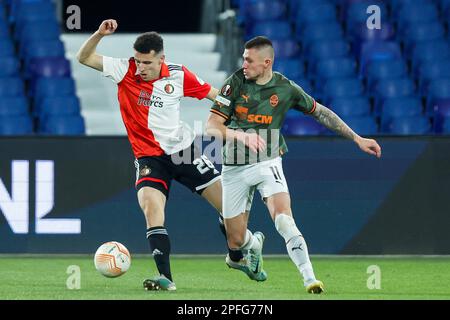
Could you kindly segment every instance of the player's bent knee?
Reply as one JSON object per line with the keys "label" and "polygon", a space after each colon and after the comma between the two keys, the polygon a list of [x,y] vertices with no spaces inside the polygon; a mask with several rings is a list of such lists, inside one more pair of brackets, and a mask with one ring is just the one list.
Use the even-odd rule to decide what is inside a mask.
{"label": "player's bent knee", "polygon": [[285,240],[285,241],[289,241],[293,237],[301,235],[301,233],[297,227],[295,222],[293,218],[287,214],[281,213],[275,216],[275,226],[277,230],[280,234]]}

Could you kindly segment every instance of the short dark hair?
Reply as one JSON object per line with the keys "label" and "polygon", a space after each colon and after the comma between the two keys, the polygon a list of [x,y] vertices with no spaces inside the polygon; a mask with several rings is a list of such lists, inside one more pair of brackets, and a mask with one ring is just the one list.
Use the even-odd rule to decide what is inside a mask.
{"label": "short dark hair", "polygon": [[262,36],[258,36],[248,40],[245,44],[245,49],[249,49],[253,48],[260,49],[267,46],[273,48],[273,45],[270,39],[266,37]]}
{"label": "short dark hair", "polygon": [[138,36],[133,46],[133,47],[136,51],[140,53],[147,54],[154,50],[156,55],[157,54],[164,50],[163,43],[163,39],[157,32],[151,31],[153,32],[147,32]]}

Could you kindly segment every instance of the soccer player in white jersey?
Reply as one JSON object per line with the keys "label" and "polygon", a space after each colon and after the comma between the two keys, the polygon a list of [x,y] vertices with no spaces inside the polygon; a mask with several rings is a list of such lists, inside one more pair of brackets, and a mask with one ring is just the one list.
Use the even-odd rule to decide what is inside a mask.
{"label": "soccer player in white jersey", "polygon": [[[148,290],[177,290],[170,269],[170,243],[168,234],[164,224],[164,211],[170,188],[171,181],[174,179],[203,197],[220,213],[222,209],[222,191],[220,175],[211,162],[193,144],[195,133],[180,120],[180,99],[186,96],[200,99],[207,98],[213,102],[219,91],[202,80],[184,66],[165,61],[162,36],[155,32],[148,32],[139,36],[134,43],[134,58],[120,59],[99,55],[96,51],[96,47],[103,37],[113,34],[118,27],[117,20],[109,19],[102,22],[98,30],[80,47],[77,57],[79,62],[102,72],[104,76],[113,80],[118,86],[118,96],[121,114],[136,161],[136,185],[138,201],[146,219],[147,229],[147,237],[159,274],[156,278],[144,280],[144,288]],[[243,271],[253,280],[262,281],[266,280],[265,273],[255,273],[250,271],[248,259],[240,250],[229,250],[229,255],[239,262],[230,266]],[[178,159],[189,159],[179,164],[172,162],[174,156]],[[221,215],[219,219],[222,233],[226,235]]]}

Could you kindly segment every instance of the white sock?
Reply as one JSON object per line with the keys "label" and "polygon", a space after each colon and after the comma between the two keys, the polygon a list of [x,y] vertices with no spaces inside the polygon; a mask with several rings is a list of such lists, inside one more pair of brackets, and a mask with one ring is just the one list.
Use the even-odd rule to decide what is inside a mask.
{"label": "white sock", "polygon": [[306,285],[316,280],[310,260],[306,243],[302,235],[297,227],[293,218],[286,214],[281,213],[276,216],[275,221],[275,227],[280,234],[285,240],[287,249],[289,256],[298,269],[304,280],[305,285]]}
{"label": "white sock", "polygon": [[258,252],[262,250],[261,245],[257,238],[253,235],[251,231],[247,229],[244,242],[240,249],[243,250],[253,250]]}

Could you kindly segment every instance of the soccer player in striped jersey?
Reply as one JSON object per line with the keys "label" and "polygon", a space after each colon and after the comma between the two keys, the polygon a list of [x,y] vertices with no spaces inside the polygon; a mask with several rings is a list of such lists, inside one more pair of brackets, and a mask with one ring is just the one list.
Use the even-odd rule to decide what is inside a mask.
{"label": "soccer player in striped jersey", "polygon": [[[198,77],[183,65],[165,61],[162,36],[155,32],[148,32],[139,36],[134,43],[135,57],[122,59],[103,56],[96,53],[96,47],[103,37],[113,34],[118,27],[117,20],[109,19],[102,22],[98,29],[82,46],[77,55],[79,62],[102,72],[104,76],[114,81],[118,87],[118,96],[121,114],[136,161],[136,185],[138,201],[146,219],[147,227],[147,236],[152,254],[159,272],[158,277],[144,280],[144,288],[148,290],[177,290],[172,277],[169,257],[171,248],[168,233],[164,225],[165,207],[169,193],[171,181],[176,180],[204,198],[220,213],[222,209],[222,191],[220,175],[208,158],[199,151],[193,144],[195,133],[180,120],[180,101],[182,97],[206,98],[212,101],[216,98],[218,90]],[[229,250],[229,255],[238,262],[238,267],[254,280],[262,281],[266,279],[264,273],[255,274],[250,271],[246,258],[240,250]],[[219,219],[222,233],[226,235],[221,215]],[[183,159],[181,164],[173,161],[174,157],[178,160]]]}
{"label": "soccer player in striped jersey", "polygon": [[245,44],[242,68],[231,75],[224,84],[211,110],[207,125],[208,134],[224,140],[222,176],[223,196],[223,214],[230,248],[240,249],[245,248],[253,252],[252,265],[256,268],[262,268],[262,248],[264,237],[261,233],[252,234],[247,228],[248,216],[255,190],[259,191],[268,209],[276,229],[285,241],[288,253],[302,276],[307,293],[323,293],[323,283],[316,279],[310,259],[305,241],[295,222],[291,208],[291,201],[287,184],[282,167],[282,155],[288,151],[284,138],[279,132],[288,109],[293,108],[311,116],[320,123],[339,134],[355,142],[361,150],[379,158],[382,150],[375,140],[360,137],[329,109],[318,103],[300,87],[278,72],[273,72],[274,50],[271,41],[265,37],[256,37]]}

